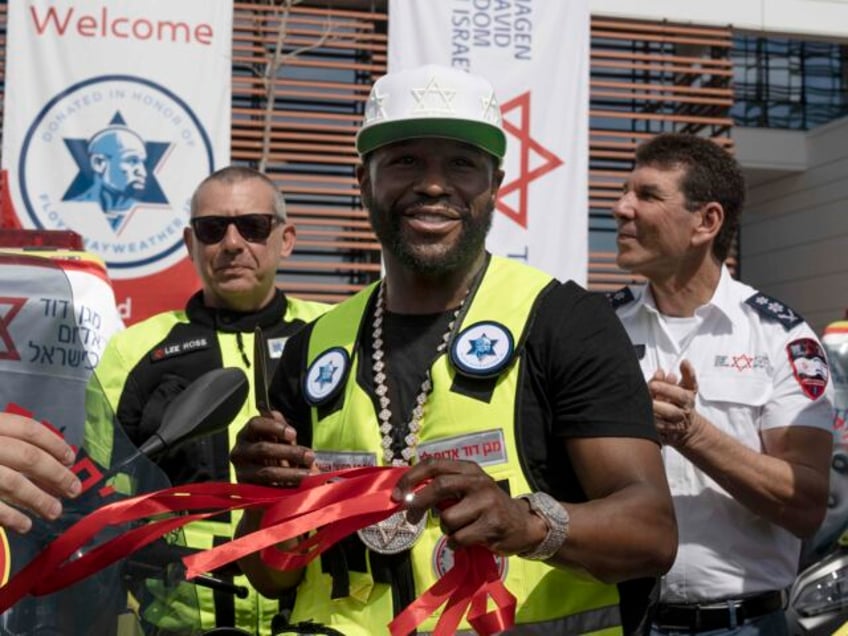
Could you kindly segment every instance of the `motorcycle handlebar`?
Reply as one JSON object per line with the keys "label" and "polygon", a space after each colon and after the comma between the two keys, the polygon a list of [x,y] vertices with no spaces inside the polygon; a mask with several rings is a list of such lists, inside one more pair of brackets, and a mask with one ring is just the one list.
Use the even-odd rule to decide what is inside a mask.
{"label": "motorcycle handlebar", "polygon": [[[164,570],[173,565],[181,565],[181,558],[200,551],[185,546],[175,545],[162,541],[156,541],[142,549],[126,561],[124,565],[123,575],[133,580],[153,578],[160,578]],[[249,592],[248,587],[236,584],[224,578],[210,574],[203,574],[195,577],[192,582],[200,586],[234,595],[238,598],[247,598]],[[228,571],[221,574],[230,574]]]}

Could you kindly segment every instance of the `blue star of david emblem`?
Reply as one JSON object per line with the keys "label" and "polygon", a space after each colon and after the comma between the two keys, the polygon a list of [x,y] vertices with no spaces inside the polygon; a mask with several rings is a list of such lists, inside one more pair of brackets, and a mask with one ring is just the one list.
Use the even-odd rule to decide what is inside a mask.
{"label": "blue star of david emblem", "polygon": [[495,339],[491,339],[484,333],[478,338],[469,340],[470,344],[470,348],[466,355],[475,355],[480,362],[485,356],[495,356],[496,354],[494,348],[498,341]]}
{"label": "blue star of david emblem", "polygon": [[172,144],[166,142],[146,141],[131,128],[127,124],[120,112],[116,112],[107,126],[88,139],[78,138],[63,138],[64,142],[79,170],[61,200],[69,202],[94,202],[98,204],[114,232],[119,233],[137,204],[168,205],[168,201],[156,177],[157,168]]}
{"label": "blue star of david emblem", "polygon": [[339,368],[329,361],[326,365],[319,367],[319,374],[316,380],[318,384],[322,387],[327,384],[332,383],[334,374]]}

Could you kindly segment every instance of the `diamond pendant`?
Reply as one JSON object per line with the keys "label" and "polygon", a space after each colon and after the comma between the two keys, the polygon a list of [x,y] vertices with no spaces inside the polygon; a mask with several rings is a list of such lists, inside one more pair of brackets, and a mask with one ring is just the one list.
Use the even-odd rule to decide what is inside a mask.
{"label": "diamond pendant", "polygon": [[382,554],[395,554],[412,548],[425,529],[427,517],[426,513],[415,525],[409,522],[405,510],[395,513],[383,520],[359,530],[358,535],[364,544],[373,551]]}

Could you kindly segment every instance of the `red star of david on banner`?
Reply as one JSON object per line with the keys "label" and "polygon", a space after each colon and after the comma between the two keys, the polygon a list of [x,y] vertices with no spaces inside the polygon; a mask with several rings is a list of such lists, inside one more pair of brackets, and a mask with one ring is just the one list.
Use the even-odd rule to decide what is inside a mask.
{"label": "red star of david on banner", "polygon": [[[562,160],[530,136],[530,92],[528,91],[503,104],[501,110],[504,117],[503,124],[505,131],[515,137],[519,142],[519,173],[517,177],[500,188],[496,209],[526,229],[528,214],[528,195],[530,183],[563,164]],[[518,209],[505,203],[505,197],[518,190]],[[544,162],[531,170],[530,165],[531,152],[543,158]],[[507,120],[506,114],[518,109],[518,126]]]}
{"label": "red star of david on banner", "polygon": [[9,333],[8,328],[14,318],[26,302],[26,298],[6,297],[0,297],[0,342],[2,342],[2,349],[0,349],[0,360],[20,360],[20,356]]}

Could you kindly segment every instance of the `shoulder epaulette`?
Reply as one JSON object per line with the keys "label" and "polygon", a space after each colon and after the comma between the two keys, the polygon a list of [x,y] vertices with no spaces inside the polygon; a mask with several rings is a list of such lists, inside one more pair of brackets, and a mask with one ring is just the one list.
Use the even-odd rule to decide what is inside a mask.
{"label": "shoulder epaulette", "polygon": [[758,292],[747,299],[745,302],[759,313],[767,318],[779,322],[787,332],[805,320],[800,315],[785,304],[765,294]]}
{"label": "shoulder epaulette", "polygon": [[606,295],[609,302],[614,310],[635,300],[635,296],[629,287],[626,286],[614,292],[607,292]]}

